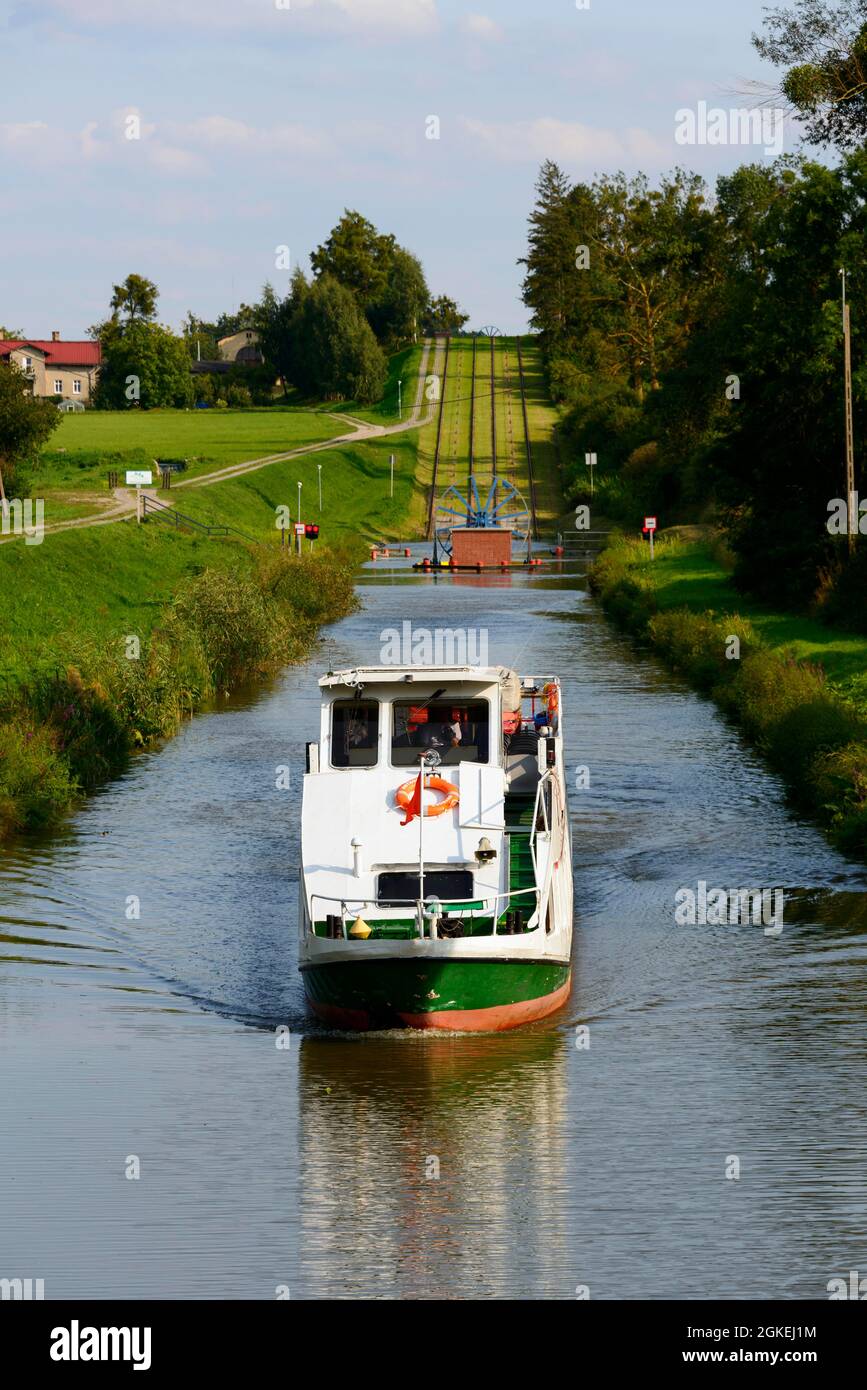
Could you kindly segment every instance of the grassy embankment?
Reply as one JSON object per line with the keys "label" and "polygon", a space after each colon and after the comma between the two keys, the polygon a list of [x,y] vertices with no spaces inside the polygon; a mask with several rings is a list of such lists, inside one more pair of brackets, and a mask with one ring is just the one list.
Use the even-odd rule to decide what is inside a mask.
{"label": "grassy embankment", "polygon": [[[402,534],[416,492],[417,430],[388,439],[346,445],[268,466],[235,479],[174,489],[162,496],[183,513],[208,522],[227,522],[260,541],[260,547],[227,538],[212,539],[153,520],[140,527],[133,520],[46,535],[41,545],[28,546],[19,538],[0,545],[0,577],[7,600],[0,615],[0,835],[49,824],[68,809],[78,795],[123,766],[134,748],[172,733],[182,719],[240,680],[263,675],[304,654],[320,625],[345,613],[353,602],[352,572],[360,537]],[[105,470],[139,465],[140,455],[197,456],[202,467],[243,461],[342,431],[339,422],[289,412],[97,413],[65,419],[60,429],[84,425],[91,431],[89,463],[79,470],[97,487],[105,488]],[[274,510],[283,504],[297,514],[297,481],[301,480],[304,518],[321,522],[319,550],[299,563],[280,550]],[[81,463],[57,452],[55,436],[48,457],[34,468],[34,480],[56,478],[58,470]],[[395,454],[394,499],[389,497],[389,455]],[[323,508],[319,514],[317,465],[321,465]],[[102,431],[105,450],[92,440]],[[46,521],[60,518],[46,506]]]}
{"label": "grassy embankment", "polygon": [[863,856],[867,851],[867,639],[794,614],[775,611],[743,598],[730,582],[723,548],[708,543],[661,539],[657,543],[655,561],[651,564],[646,543],[616,538],[591,571],[591,585],[614,621],[652,646],[666,662],[733,716],[786,782],[794,798],[829,830],[833,839],[845,849]]}
{"label": "grassy embankment", "polygon": [[108,471],[117,471],[122,486],[126,469],[152,469],[155,458],[189,461],[182,478],[196,477],[220,467],[326,440],[347,431],[340,421],[320,412],[275,407],[266,409],[224,410],[92,411],[64,416],[35,468],[28,469],[17,491],[45,499],[45,524],[82,516],[95,515],[113,502],[107,484]]}

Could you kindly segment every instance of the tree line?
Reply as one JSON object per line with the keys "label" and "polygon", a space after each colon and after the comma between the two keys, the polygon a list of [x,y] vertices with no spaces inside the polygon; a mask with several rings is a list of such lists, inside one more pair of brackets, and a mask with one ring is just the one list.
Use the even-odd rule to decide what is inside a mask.
{"label": "tree line", "polygon": [[[387,381],[387,355],[430,333],[459,331],[466,321],[454,299],[431,295],[420,260],[356,211],[346,210],[323,244],[311,254],[311,277],[298,267],[284,296],[265,283],[258,302],[208,322],[189,312],[180,336],[156,321],[158,292],[153,283],[135,274],[114,289],[108,318],[90,330],[102,343],[104,361],[95,405],[119,409],[128,404],[189,406],[196,400],[234,405],[271,403],[276,380],[286,396],[293,389],[304,397],[373,403],[381,398]],[[264,363],[259,367],[238,367],[222,377],[190,376],[190,360],[217,360],[219,339],[244,329],[255,329]]]}
{"label": "tree line", "polygon": [[[708,188],[699,176],[679,168],[657,181],[618,174],[573,184],[552,160],[542,164],[529,224],[523,295],[544,346],[551,392],[564,408],[560,442],[572,501],[589,497],[585,454],[596,453],[596,501],[600,509],[634,527],[646,512],[659,513],[661,524],[704,519],[722,526],[735,557],[735,580],[743,587],[778,602],[810,604],[826,616],[865,625],[857,613],[867,562],[829,529],[829,503],[845,497],[842,269],[846,269],[852,316],[853,410],[856,449],[867,433],[867,103],[867,81],[855,80],[867,45],[867,2],[847,3],[849,58],[837,48],[823,56],[820,40],[834,5],[804,0],[791,11],[772,11],[757,48],[787,67],[780,89],[812,124],[813,137],[841,147],[836,164],[798,154],[763,164],[746,164]],[[851,78],[852,100],[839,93]]]}

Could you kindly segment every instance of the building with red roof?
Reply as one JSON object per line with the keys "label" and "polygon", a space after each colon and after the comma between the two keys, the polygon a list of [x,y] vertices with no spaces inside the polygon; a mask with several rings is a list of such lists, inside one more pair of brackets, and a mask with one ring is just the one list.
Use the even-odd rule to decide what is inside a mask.
{"label": "building with red roof", "polygon": [[56,331],[49,340],[0,340],[0,362],[13,363],[24,374],[34,395],[45,397],[58,397],[83,404],[89,402],[95,389],[101,360],[100,342],[90,340],[64,341]]}

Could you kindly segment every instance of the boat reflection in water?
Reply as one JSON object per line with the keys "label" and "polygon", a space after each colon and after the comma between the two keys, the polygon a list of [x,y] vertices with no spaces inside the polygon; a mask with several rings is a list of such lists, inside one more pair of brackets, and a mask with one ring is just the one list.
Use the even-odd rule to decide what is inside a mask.
{"label": "boat reflection in water", "polygon": [[564,1117],[570,1036],[550,1023],[532,1029],[490,1036],[399,1033],[303,1038],[300,1051],[300,1104],[301,1247],[294,1296],[383,1298],[575,1296],[561,1204],[552,1198],[567,1188]]}

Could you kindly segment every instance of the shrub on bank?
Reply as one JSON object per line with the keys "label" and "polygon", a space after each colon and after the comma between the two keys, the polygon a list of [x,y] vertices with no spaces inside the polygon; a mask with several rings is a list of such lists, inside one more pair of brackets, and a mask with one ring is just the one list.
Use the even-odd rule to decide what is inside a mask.
{"label": "shrub on bank", "polygon": [[38,829],[49,823],[71,804],[77,789],[67,761],[57,754],[51,729],[40,728],[35,720],[22,718],[19,722],[0,722],[0,839],[24,827]]}
{"label": "shrub on bank", "polygon": [[867,739],[839,747],[816,759],[811,769],[810,783],[818,803],[830,817],[839,843],[847,850],[864,855],[867,851]]}
{"label": "shrub on bank", "polygon": [[286,648],[288,635],[286,616],[253,579],[224,571],[206,571],[185,584],[174,600],[163,627],[166,634],[178,647],[190,641],[201,649],[214,689],[228,688],[242,678],[263,674],[275,666]]}
{"label": "shrub on bank", "polygon": [[0,711],[0,838],[21,829],[40,828],[61,816],[78,796],[121,768],[134,748],[174,733],[182,721],[218,693],[242,681],[263,675],[303,656],[320,625],[350,611],[354,602],[352,565],[325,552],[316,556],[267,558],[258,562],[250,575],[209,570],[185,582],[135,657],[127,651],[127,636],[119,635],[106,644],[84,641],[77,645],[74,665],[41,674]]}
{"label": "shrub on bank", "polygon": [[642,552],[637,542],[620,540],[603,552],[590,571],[589,580],[591,589],[600,596],[607,611],[619,625],[639,636],[645,636],[650,621],[656,611],[656,603],[651,584],[645,579],[636,576],[632,567]]}
{"label": "shrub on bank", "polygon": [[[743,727],[798,798],[815,810],[844,848],[864,854],[867,850],[867,722],[853,707],[828,688],[822,668],[762,646],[749,624],[736,616],[694,612],[684,607],[657,612],[651,581],[632,572],[642,553],[637,544],[620,541],[602,555],[591,572],[590,584],[613,619],[637,635],[646,638],[672,668],[681,672],[698,688],[708,693]],[[730,660],[726,654],[732,636],[739,638],[740,658]]]}
{"label": "shrub on bank", "polygon": [[[718,686],[730,684],[739,671],[738,663],[756,644],[756,638],[749,624],[735,616],[719,618],[712,613],[698,614],[686,609],[674,609],[655,614],[648,623],[648,635],[653,645],[675,669],[681,671],[702,691],[712,691]],[[737,638],[738,648],[733,647],[732,638]]]}

